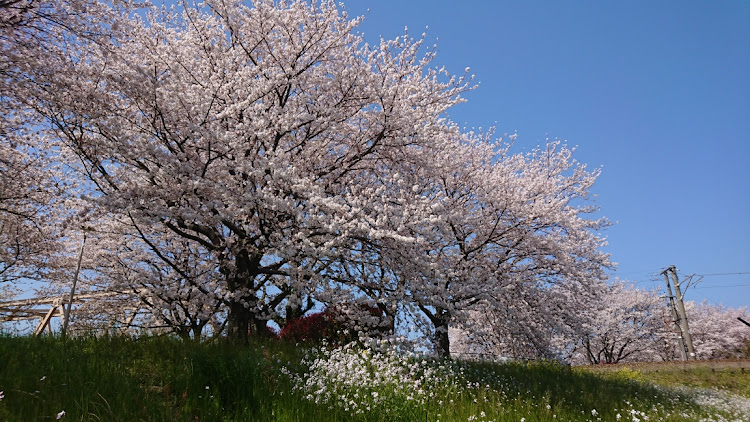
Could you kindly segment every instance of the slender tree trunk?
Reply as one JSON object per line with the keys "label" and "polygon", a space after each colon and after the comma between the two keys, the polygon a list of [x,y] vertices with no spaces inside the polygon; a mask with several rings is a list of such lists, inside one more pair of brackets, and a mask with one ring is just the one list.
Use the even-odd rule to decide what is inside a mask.
{"label": "slender tree trunk", "polygon": [[590,341],[591,340],[587,338],[584,343],[587,354],[587,358],[590,364],[597,364],[599,363],[594,354],[592,348]]}
{"label": "slender tree trunk", "polygon": [[193,322],[191,326],[191,330],[193,335],[193,339],[197,341],[200,341],[202,337],[202,332],[208,321],[209,320],[200,320],[197,322]]}

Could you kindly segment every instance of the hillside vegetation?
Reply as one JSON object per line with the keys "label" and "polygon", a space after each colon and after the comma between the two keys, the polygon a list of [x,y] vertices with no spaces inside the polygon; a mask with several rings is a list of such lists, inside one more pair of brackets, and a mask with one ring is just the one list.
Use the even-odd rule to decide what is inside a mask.
{"label": "hillside vegetation", "polygon": [[[88,338],[64,340],[51,338],[0,337],[0,421],[78,420],[83,421],[485,421],[637,421],[746,420],[740,396],[714,395],[653,385],[652,380],[671,386],[691,378],[690,385],[726,388],[749,399],[750,374],[736,369],[717,373],[697,368],[683,368],[671,375],[668,370],[648,371],[629,369],[607,372],[543,362],[494,364],[432,360],[381,345],[371,347],[307,348],[272,341],[260,342],[244,347],[221,343],[193,343],[164,338]],[[733,407],[721,401],[734,397]]]}

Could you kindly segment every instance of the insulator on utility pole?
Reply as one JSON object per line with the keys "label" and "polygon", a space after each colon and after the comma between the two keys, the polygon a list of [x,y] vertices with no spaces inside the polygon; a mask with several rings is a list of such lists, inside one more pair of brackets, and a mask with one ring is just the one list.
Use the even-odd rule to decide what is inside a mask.
{"label": "insulator on utility pole", "polygon": [[670,266],[668,270],[671,274],[674,282],[675,291],[677,296],[677,308],[680,318],[681,327],[689,355],[688,359],[696,359],[696,355],[694,349],[691,335],[689,331],[689,327],[683,301],[683,294],[682,294],[676,268],[674,266]]}

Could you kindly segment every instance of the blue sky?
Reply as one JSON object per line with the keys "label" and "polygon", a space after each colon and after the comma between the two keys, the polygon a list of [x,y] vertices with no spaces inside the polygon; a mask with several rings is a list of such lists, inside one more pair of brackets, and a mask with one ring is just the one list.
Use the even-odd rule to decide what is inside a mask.
{"label": "blue sky", "polygon": [[481,86],[467,95],[468,102],[450,111],[451,119],[470,128],[496,126],[499,133],[517,133],[516,151],[525,151],[549,139],[561,139],[578,148],[575,158],[591,167],[603,167],[603,173],[593,191],[602,213],[616,224],[605,232],[611,245],[606,249],[619,264],[616,274],[645,288],[662,287],[663,279],[658,273],[669,265],[676,265],[681,275],[704,274],[703,281],[686,292],[686,298],[734,306],[750,306],[750,2],[737,0],[715,1],[521,1],[349,0],[345,5],[350,14],[366,16],[360,29],[371,43],[380,37],[393,38],[407,26],[414,37],[426,31],[429,44],[438,43],[437,63],[458,74],[468,65]]}
{"label": "blue sky", "polygon": [[750,307],[750,2],[745,0],[579,1],[542,1],[344,0],[349,14],[366,16],[360,28],[369,42],[402,34],[406,25],[414,37],[426,32],[429,45],[438,43],[437,63],[458,74],[469,65],[480,87],[467,95],[468,102],[453,109],[449,117],[466,127],[496,127],[498,133],[518,133],[514,151],[526,151],[549,139],[563,139],[571,146],[577,146],[576,160],[604,170],[594,189],[601,214],[616,223],[605,232],[610,244],[607,249],[618,266],[615,275],[648,289],[663,287],[662,269],[674,264],[682,275],[704,275],[703,281],[686,292],[686,299]]}

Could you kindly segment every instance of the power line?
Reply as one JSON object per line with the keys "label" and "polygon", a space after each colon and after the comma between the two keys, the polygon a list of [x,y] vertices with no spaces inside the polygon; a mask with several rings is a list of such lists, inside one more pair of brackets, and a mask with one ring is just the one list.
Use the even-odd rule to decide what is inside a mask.
{"label": "power line", "polygon": [[[750,272],[727,272],[725,273],[705,273],[707,274],[695,273],[691,275],[701,277],[724,276],[735,275],[750,275]],[[652,273],[628,273],[631,274],[641,274],[650,276],[655,278],[661,274],[661,272],[656,272]],[[639,282],[646,282],[644,281],[636,281]]]}
{"label": "power line", "polygon": [[750,286],[750,284],[739,284],[735,285],[726,285],[706,286],[702,286],[692,287],[695,289],[701,289],[716,288],[735,287],[739,287]]}
{"label": "power line", "polygon": [[650,283],[658,283],[658,279],[657,281],[654,277],[654,279],[646,280],[631,281],[631,282],[635,284]]}
{"label": "power line", "polygon": [[[647,272],[640,270],[642,271],[634,271],[626,273],[632,275],[641,274],[650,276],[649,280],[644,277],[635,277],[641,279],[632,280],[624,279],[635,285],[651,284],[652,285],[660,284],[657,277],[661,274],[661,270],[653,273]],[[741,271],[739,272],[728,272],[718,273],[694,274],[692,275],[700,278],[707,277],[725,276],[744,275],[749,275],[750,271]],[[693,286],[693,288],[698,289],[723,288],[744,287],[750,286],[750,284],[737,284],[735,285],[725,285],[709,286],[701,285]],[[615,271],[613,275],[618,275]],[[619,275],[625,275],[624,273]]]}

